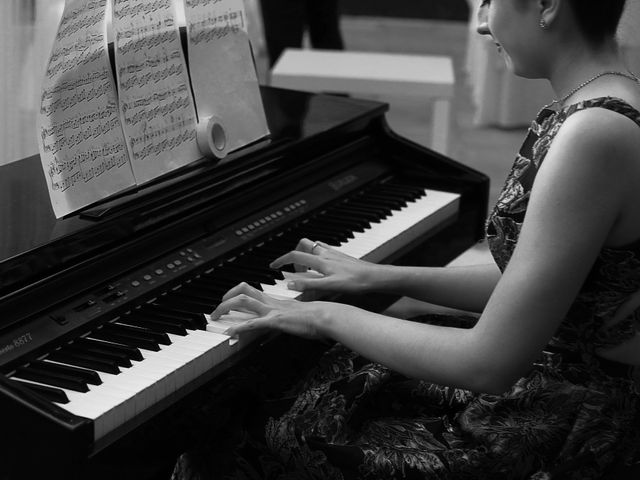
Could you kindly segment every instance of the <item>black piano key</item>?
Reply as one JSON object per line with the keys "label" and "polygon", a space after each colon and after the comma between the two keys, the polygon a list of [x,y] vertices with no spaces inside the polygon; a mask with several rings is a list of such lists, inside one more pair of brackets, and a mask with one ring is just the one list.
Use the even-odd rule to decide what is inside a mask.
{"label": "black piano key", "polygon": [[159,321],[174,324],[188,333],[189,330],[196,330],[200,328],[197,323],[190,319],[180,315],[177,313],[173,315],[171,313],[160,310],[150,306],[143,306],[131,313],[136,315],[141,315]]}
{"label": "black piano key", "polygon": [[325,243],[331,244],[335,244],[340,243],[340,238],[338,235],[327,233],[319,228],[315,228],[306,226],[299,229],[299,233],[301,234],[301,237],[306,237],[311,238],[316,241],[321,241]]}
{"label": "black piano key", "polygon": [[352,232],[362,232],[369,228],[370,223],[354,216],[342,215],[338,215],[328,211],[321,214],[321,218],[329,220],[333,224],[337,226],[343,226],[343,228],[348,228]]}
{"label": "black piano key", "polygon": [[251,282],[275,284],[274,276],[271,271],[265,273],[248,267],[227,265],[229,266],[222,267],[222,274],[231,276],[234,278],[238,279],[238,283],[243,281],[248,283]]}
{"label": "black piano key", "polygon": [[49,371],[55,373],[59,373],[76,377],[83,380],[87,383],[93,385],[99,385],[103,383],[96,371],[88,369],[55,363],[46,358],[42,360],[35,361],[30,364],[31,367],[40,369],[44,371]]}
{"label": "black piano key", "polygon": [[192,298],[188,298],[182,295],[171,294],[157,301],[158,305],[169,308],[194,314],[210,314],[213,309],[211,305],[196,301]]}
{"label": "black piano key", "polygon": [[342,241],[346,240],[348,238],[353,238],[353,234],[351,233],[350,229],[343,226],[338,226],[334,225],[329,221],[320,217],[315,217],[309,222],[308,227],[309,228],[317,229],[328,233],[337,237]]}
{"label": "black piano key", "polygon": [[43,385],[24,382],[14,379],[13,381],[41,396],[52,402],[55,402],[61,404],[65,404],[69,403],[69,399],[64,391],[57,388]]}
{"label": "black piano key", "polygon": [[151,314],[155,314],[171,319],[179,320],[186,323],[185,328],[194,330],[201,329],[201,330],[206,328],[207,322],[202,313],[196,313],[196,314],[178,309],[175,309],[155,303],[149,303],[151,304],[146,304],[141,307],[141,311]]}
{"label": "black piano key", "polygon": [[223,296],[228,292],[231,287],[225,288],[214,287],[207,285],[206,281],[201,281],[197,280],[192,282],[184,287],[187,291],[192,292],[197,295],[205,296],[212,305],[218,304]]}
{"label": "black piano key", "polygon": [[395,189],[401,192],[406,192],[412,195],[416,198],[414,199],[420,198],[426,194],[425,190],[425,186],[417,183],[413,183],[396,180],[392,180],[381,184],[382,189],[388,189],[386,190]]}
{"label": "black piano key", "polygon": [[265,264],[261,260],[260,256],[256,256],[256,252],[259,252],[261,247],[256,247],[247,251],[243,254],[234,259],[230,264],[241,266],[247,266],[259,270],[265,268]]}
{"label": "black piano key", "polygon": [[392,185],[384,184],[379,185],[379,191],[380,193],[396,195],[400,198],[406,199],[404,200],[409,201],[414,201],[420,198],[425,195],[424,189],[407,188],[403,188]]}
{"label": "black piano key", "polygon": [[364,198],[369,202],[373,203],[377,205],[380,204],[389,206],[396,209],[400,209],[406,207],[407,203],[405,200],[397,198],[391,195],[367,194]]}
{"label": "black piano key", "polygon": [[85,354],[71,351],[63,348],[63,349],[52,352],[46,358],[50,360],[88,369],[116,375],[120,373],[120,370],[116,362],[102,359],[89,354]]}
{"label": "black piano key", "polygon": [[89,392],[88,383],[74,376],[49,372],[37,368],[25,367],[19,367],[13,376],[19,378],[45,384],[51,386],[58,387],[80,392]]}
{"label": "black piano key", "polygon": [[360,216],[360,218],[365,219],[371,222],[378,222],[381,220],[386,218],[390,214],[384,212],[379,209],[374,210],[369,208],[367,209],[361,208],[357,205],[353,205],[350,203],[346,203],[342,205],[342,209],[346,212],[350,214]]}
{"label": "black piano key", "polygon": [[214,307],[214,301],[210,293],[203,294],[193,293],[183,288],[173,292],[166,297],[171,301],[177,300],[182,302],[186,302],[201,306],[203,312],[209,313]]}
{"label": "black piano key", "polygon": [[92,337],[102,340],[104,340],[125,345],[153,351],[159,351],[160,349],[159,344],[154,341],[120,332],[115,332],[101,328],[92,333]]}
{"label": "black piano key", "polygon": [[271,274],[272,272],[269,268],[269,262],[259,249],[252,249],[251,251],[229,263],[228,265],[233,266],[237,268],[248,269],[259,274]]}
{"label": "black piano key", "polygon": [[255,252],[259,255],[270,263],[270,262],[286,253],[291,250],[284,249],[282,246],[274,245],[272,246],[271,245],[267,246],[261,247]]}
{"label": "black piano key", "polygon": [[103,329],[114,332],[138,337],[142,339],[146,339],[162,345],[171,345],[171,341],[166,333],[159,333],[143,327],[138,327],[121,324],[118,319],[113,323],[108,323],[103,325]]}
{"label": "black piano key", "polygon": [[192,283],[201,283],[206,284],[209,288],[223,291],[227,291],[235,285],[234,280],[232,279],[220,277],[218,268],[212,272],[207,274],[203,274],[199,277],[193,280]]}
{"label": "black piano key", "polygon": [[115,353],[103,350],[90,348],[79,345],[74,342],[63,347],[62,350],[68,352],[79,355],[87,356],[94,359],[114,365],[119,369],[122,368],[127,368],[132,366],[131,360],[128,355],[121,353]]}
{"label": "black piano key", "polygon": [[350,200],[347,204],[351,208],[358,208],[365,211],[369,211],[373,213],[377,213],[381,215],[387,216],[391,215],[394,209],[393,205],[386,205],[381,202],[376,204],[371,203],[366,201],[358,200]]}
{"label": "black piano key", "polygon": [[160,333],[169,333],[181,336],[186,336],[187,332],[185,328],[178,324],[156,318],[137,312],[131,312],[129,315],[121,317],[118,322],[134,326],[142,327]]}
{"label": "black piano key", "polygon": [[135,347],[96,340],[89,338],[79,338],[73,342],[72,346],[95,353],[102,353],[113,356],[116,360],[119,366],[124,367],[131,367],[131,360],[140,361],[144,359],[140,351]]}

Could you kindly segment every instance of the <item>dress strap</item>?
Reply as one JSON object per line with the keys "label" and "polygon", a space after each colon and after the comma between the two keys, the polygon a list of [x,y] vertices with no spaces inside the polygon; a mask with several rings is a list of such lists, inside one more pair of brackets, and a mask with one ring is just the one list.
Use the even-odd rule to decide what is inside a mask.
{"label": "dress strap", "polygon": [[568,106],[560,110],[567,117],[576,112],[589,108],[599,107],[618,113],[627,117],[640,127],[640,111],[639,111],[620,97],[599,97],[579,102]]}

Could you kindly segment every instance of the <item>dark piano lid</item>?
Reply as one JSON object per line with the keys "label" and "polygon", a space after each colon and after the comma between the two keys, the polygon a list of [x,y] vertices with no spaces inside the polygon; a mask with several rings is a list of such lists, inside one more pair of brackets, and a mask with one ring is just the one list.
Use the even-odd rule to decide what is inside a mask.
{"label": "dark piano lid", "polygon": [[35,155],[0,167],[0,299],[15,290],[72,265],[78,259],[85,258],[105,245],[129,236],[133,230],[132,220],[141,216],[135,211],[151,199],[172,192],[188,191],[192,183],[207,176],[219,178],[229,175],[241,176],[246,169],[257,169],[271,154],[301,143],[306,144],[319,138],[326,142],[327,137],[355,123],[362,124],[383,114],[387,106],[380,103],[326,95],[315,95],[285,90],[263,87],[262,93],[271,135],[269,141],[237,153],[236,158],[218,166],[210,160],[203,159],[141,187],[132,190],[62,219],[56,219],[52,210],[39,157]]}

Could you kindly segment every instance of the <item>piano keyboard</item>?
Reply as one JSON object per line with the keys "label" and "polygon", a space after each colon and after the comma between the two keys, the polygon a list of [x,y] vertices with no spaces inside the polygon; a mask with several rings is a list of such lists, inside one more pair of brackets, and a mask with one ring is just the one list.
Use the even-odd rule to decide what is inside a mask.
{"label": "piano keyboard", "polygon": [[237,312],[214,322],[208,321],[208,315],[231,287],[245,280],[273,297],[300,298],[302,293],[287,289],[287,279],[296,274],[287,271],[277,272],[267,267],[272,260],[294,248],[300,238],[306,237],[333,245],[340,251],[360,259],[378,262],[458,213],[459,195],[395,182],[387,182],[343,199],[276,233],[245,251],[183,281],[155,297],[34,361],[17,368],[8,376],[73,414],[93,420],[94,438],[96,442],[229,358],[255,338],[245,335],[236,344],[224,333],[232,323],[246,320],[246,316]]}

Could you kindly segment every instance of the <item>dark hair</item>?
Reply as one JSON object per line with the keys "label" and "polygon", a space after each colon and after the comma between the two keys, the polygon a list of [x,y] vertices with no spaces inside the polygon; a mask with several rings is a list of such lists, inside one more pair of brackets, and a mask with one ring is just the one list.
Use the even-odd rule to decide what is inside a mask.
{"label": "dark hair", "polygon": [[569,0],[569,3],[575,14],[578,24],[586,38],[594,44],[598,45],[603,43],[606,39],[614,36],[616,32],[623,11],[625,6],[625,0]]}

